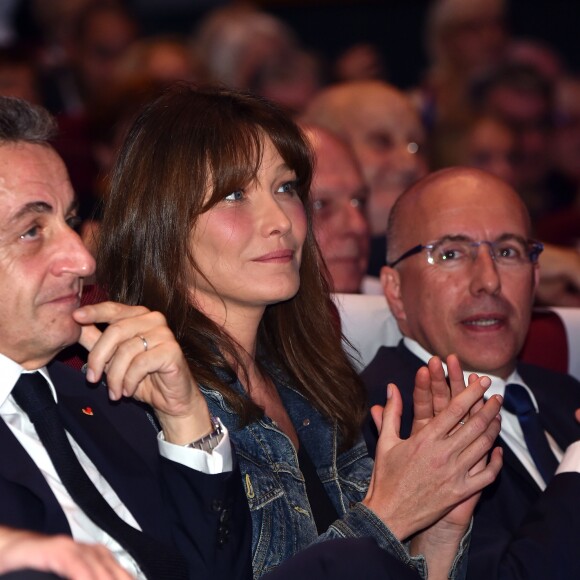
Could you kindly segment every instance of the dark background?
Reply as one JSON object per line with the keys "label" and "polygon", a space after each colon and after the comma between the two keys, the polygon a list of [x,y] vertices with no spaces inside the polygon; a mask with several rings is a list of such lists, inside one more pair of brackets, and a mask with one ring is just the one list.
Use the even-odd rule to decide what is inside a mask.
{"label": "dark background", "polygon": [[[262,0],[257,2],[263,9],[282,18],[295,30],[303,43],[330,61],[345,48],[354,43],[368,41],[379,47],[387,65],[390,81],[404,89],[419,82],[426,65],[423,35],[424,19],[430,0]],[[580,0],[508,0],[508,27],[513,36],[536,38],[547,42],[559,52],[571,72],[580,73]],[[226,3],[220,0],[130,0],[134,7],[138,9],[145,32],[171,31],[187,34],[207,9]]]}

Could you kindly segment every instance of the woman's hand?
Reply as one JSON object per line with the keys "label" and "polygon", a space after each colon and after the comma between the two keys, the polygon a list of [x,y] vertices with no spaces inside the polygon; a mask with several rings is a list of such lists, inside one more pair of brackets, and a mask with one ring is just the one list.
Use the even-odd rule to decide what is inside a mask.
{"label": "woman's hand", "polygon": [[[106,372],[106,382],[111,400],[117,400],[124,396],[148,403],[154,408],[168,442],[184,445],[203,436],[211,431],[212,427],[206,402],[199,390],[179,345],[161,313],[153,312],[142,306],[129,306],[113,302],[105,302],[98,304],[85,306],[75,311],[74,318],[82,327],[80,342],[89,352],[87,367],[87,381],[97,383]],[[107,328],[102,332],[96,327],[97,323],[107,323]]]}

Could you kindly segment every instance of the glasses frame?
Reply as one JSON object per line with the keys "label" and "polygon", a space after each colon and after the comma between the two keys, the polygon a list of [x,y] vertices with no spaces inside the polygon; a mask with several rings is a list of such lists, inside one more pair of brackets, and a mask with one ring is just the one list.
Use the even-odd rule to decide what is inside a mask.
{"label": "glasses frame", "polygon": [[[420,253],[424,250],[430,252],[439,244],[448,238],[444,237],[427,244],[418,244],[405,252],[395,260],[391,262],[386,265],[392,268],[407,258]],[[531,264],[537,263],[539,256],[544,249],[544,244],[538,240],[532,239],[528,239],[524,241],[528,246],[528,257]],[[490,249],[502,240],[494,242],[487,240],[475,241],[463,240],[472,247],[478,248],[483,244],[488,245]],[[429,255],[428,263],[435,265],[434,261]],[[494,253],[490,251],[490,255],[494,261],[496,260]]]}

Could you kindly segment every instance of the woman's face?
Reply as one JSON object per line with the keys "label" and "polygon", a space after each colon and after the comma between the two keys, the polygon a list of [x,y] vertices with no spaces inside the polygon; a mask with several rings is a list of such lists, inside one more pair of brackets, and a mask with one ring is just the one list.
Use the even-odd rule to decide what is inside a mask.
{"label": "woman's face", "polygon": [[214,320],[223,318],[225,305],[228,317],[239,310],[258,309],[262,311],[267,306],[293,297],[299,289],[299,272],[302,251],[307,229],[305,210],[296,190],[296,174],[285,163],[270,140],[265,140],[263,158],[255,181],[228,195],[219,203],[200,215],[191,235],[191,248],[194,261],[207,280],[195,272],[192,287],[193,298],[200,309]]}

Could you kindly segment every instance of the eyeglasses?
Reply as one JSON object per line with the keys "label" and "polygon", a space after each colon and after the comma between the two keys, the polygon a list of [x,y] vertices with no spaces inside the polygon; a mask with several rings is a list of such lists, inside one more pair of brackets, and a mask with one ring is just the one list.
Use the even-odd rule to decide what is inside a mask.
{"label": "eyeglasses", "polygon": [[498,266],[515,267],[537,262],[538,258],[544,247],[541,242],[534,240],[527,240],[518,236],[505,236],[494,242],[484,240],[479,242],[473,241],[462,236],[448,236],[424,245],[419,244],[404,253],[397,259],[387,265],[393,267],[407,258],[425,250],[427,254],[427,262],[448,269],[459,268],[474,261],[477,257],[480,245],[487,245],[491,257]]}

